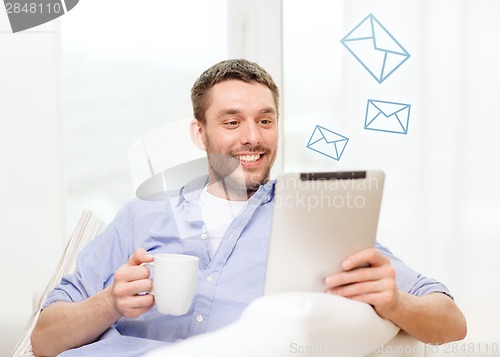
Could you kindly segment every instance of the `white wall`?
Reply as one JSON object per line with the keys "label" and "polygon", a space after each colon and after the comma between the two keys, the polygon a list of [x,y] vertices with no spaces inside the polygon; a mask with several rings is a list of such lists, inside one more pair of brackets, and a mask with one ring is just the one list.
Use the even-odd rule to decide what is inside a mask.
{"label": "white wall", "polygon": [[39,27],[35,30],[12,35],[5,11],[0,11],[0,203],[0,230],[2,246],[2,258],[0,262],[0,271],[2,290],[0,297],[0,355],[5,356],[11,351],[31,312],[33,292],[44,288],[49,279],[62,252],[65,208],[64,203],[65,188],[62,158],[62,129],[60,99],[60,77],[59,35],[56,22]]}

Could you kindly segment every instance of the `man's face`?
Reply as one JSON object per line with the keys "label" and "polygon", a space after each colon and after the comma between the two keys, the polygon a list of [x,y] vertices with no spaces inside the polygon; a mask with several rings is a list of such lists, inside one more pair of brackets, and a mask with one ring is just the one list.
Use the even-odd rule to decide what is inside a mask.
{"label": "man's face", "polygon": [[270,171],[276,157],[278,142],[277,109],[274,102],[272,92],[264,85],[257,82],[245,82],[237,80],[228,80],[219,83],[212,87],[209,93],[209,105],[205,113],[207,123],[202,128],[202,135],[208,156],[210,171],[210,179],[212,183],[223,179],[231,190],[242,190],[246,193],[250,193],[269,180]]}

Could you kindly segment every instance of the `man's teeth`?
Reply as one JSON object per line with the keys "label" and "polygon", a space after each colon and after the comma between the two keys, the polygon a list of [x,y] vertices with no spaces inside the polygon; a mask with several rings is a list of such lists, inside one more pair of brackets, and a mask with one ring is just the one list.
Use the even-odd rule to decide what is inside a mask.
{"label": "man's teeth", "polygon": [[257,161],[260,157],[260,155],[244,155],[240,156],[237,156],[237,158],[241,161],[250,162]]}

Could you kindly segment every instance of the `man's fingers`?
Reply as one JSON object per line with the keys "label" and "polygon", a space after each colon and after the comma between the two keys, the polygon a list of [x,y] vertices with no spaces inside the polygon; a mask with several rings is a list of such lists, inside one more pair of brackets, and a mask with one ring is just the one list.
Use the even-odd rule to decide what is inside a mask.
{"label": "man's fingers", "polygon": [[151,262],[155,259],[143,248],[138,248],[134,253],[128,260],[127,263],[128,266],[138,266],[144,263]]}
{"label": "man's fingers", "polygon": [[154,304],[154,300],[153,296],[149,295],[145,295],[141,296],[132,296],[128,298],[124,299],[120,299],[118,306],[119,311],[121,311],[122,315],[128,318],[135,318],[150,310]]}
{"label": "man's fingers", "polygon": [[143,279],[141,280],[137,280],[115,285],[114,292],[117,297],[134,296],[142,292],[147,292],[151,291],[152,287],[152,283],[150,279]]}
{"label": "man's fingers", "polygon": [[379,266],[389,262],[387,258],[380,253],[377,249],[373,248],[364,249],[353,254],[344,260],[341,265],[344,270],[348,271],[358,267],[365,266]]}
{"label": "man's fingers", "polygon": [[377,280],[383,278],[383,273],[382,269],[373,267],[367,268],[358,268],[358,269],[345,272],[336,273],[325,278],[325,283],[328,288],[332,288],[359,282]]}
{"label": "man's fingers", "polygon": [[124,265],[115,272],[114,278],[116,282],[132,282],[137,280],[141,280],[149,278],[150,272],[148,268],[144,266],[128,266]]}
{"label": "man's fingers", "polygon": [[121,300],[120,302],[122,306],[120,307],[124,309],[124,310],[137,309],[145,308],[154,305],[154,297],[148,294],[147,295],[143,295],[131,296],[127,298]]}
{"label": "man's fingers", "polygon": [[379,280],[371,280],[355,283],[327,288],[327,292],[328,292],[345,297],[353,297],[353,296],[386,291],[393,291],[395,287],[395,282],[391,279],[383,279]]}

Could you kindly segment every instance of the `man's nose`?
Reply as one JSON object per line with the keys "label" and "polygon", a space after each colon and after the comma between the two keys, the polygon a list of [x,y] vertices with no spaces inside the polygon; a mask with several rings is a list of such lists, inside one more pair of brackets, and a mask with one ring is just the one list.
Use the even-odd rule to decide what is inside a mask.
{"label": "man's nose", "polygon": [[249,121],[245,124],[241,139],[242,144],[256,146],[260,144],[262,140],[262,138],[260,130],[261,130],[257,123],[253,121]]}

